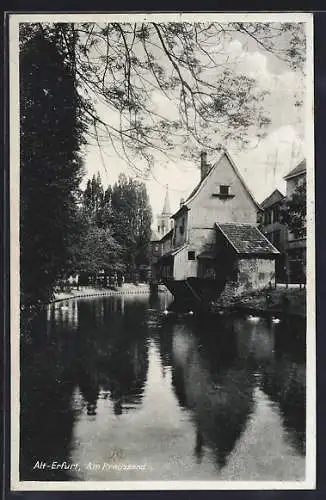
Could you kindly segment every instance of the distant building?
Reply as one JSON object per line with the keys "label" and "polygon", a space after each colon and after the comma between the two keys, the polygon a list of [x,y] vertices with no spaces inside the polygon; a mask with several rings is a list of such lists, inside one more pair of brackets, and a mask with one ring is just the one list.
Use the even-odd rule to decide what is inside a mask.
{"label": "distant building", "polygon": [[[244,182],[228,152],[224,151],[217,162],[212,166],[207,163],[207,153],[201,152],[201,178],[199,183],[173,216],[174,227],[166,242],[161,240],[161,256],[155,264],[155,272],[159,279],[163,280],[175,297],[179,296],[193,298],[199,301],[226,297],[229,293],[230,287],[235,295],[269,286],[275,284],[275,257],[279,252],[257,228],[257,212],[260,208]],[[243,246],[237,248],[233,239],[239,237],[243,239]]]}
{"label": "distant building", "polygon": [[172,229],[173,225],[173,221],[171,220],[172,212],[170,206],[169,193],[168,189],[168,185],[166,185],[166,190],[164,202],[161,214],[160,213],[157,217],[157,232],[160,237],[162,237]]}
{"label": "distant building", "polygon": [[162,211],[157,217],[157,225],[156,230],[152,230],[150,245],[150,254],[151,276],[151,282],[158,282],[158,277],[156,272],[154,266],[163,254],[161,253],[168,251],[170,243],[170,239],[172,242],[172,236],[173,220],[171,219],[172,213],[170,206],[169,193],[168,189],[168,185],[166,185],[166,189],[164,201]]}
{"label": "distant building", "polygon": [[[306,237],[297,238],[288,230],[287,247],[288,269],[290,283],[291,282],[305,282],[306,266]],[[306,160],[302,160],[299,164],[284,177],[286,184],[286,198],[290,199],[298,186],[303,184],[306,178]]]}
{"label": "distant building", "polygon": [[280,253],[276,259],[276,282],[285,282],[286,278],[286,261],[287,239],[287,228],[281,221],[281,211],[285,198],[285,196],[276,188],[260,205],[263,211],[261,218],[260,229],[273,245],[278,249]]}
{"label": "distant building", "polygon": [[305,281],[306,255],[306,238],[297,238],[289,231],[287,226],[282,223],[282,211],[287,200],[291,198],[297,187],[304,182],[306,175],[306,162],[304,159],[284,177],[286,184],[286,197],[277,189],[261,203],[262,212],[260,216],[260,229],[277,249],[280,253],[276,260],[276,280],[279,282],[301,283]]}

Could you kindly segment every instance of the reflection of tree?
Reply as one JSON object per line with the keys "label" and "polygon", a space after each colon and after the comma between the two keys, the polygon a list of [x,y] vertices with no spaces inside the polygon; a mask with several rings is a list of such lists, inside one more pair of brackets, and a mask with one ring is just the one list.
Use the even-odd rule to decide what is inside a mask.
{"label": "reflection of tree", "polygon": [[233,322],[238,333],[238,339],[242,341],[241,351],[250,353],[252,365],[262,376],[261,381],[261,388],[270,399],[278,404],[283,418],[283,424],[294,446],[300,453],[304,453],[305,445],[305,351],[306,347],[305,336],[305,322],[300,318],[293,317],[283,320],[279,325],[274,325],[267,321],[261,320],[256,325],[240,320]]}
{"label": "reflection of tree", "polygon": [[78,383],[80,391],[83,397],[86,402],[88,415],[96,415],[97,402],[99,393],[99,385],[98,380],[96,376],[96,370],[90,371],[87,368],[86,370],[81,368],[78,373],[76,379]]}
{"label": "reflection of tree", "polygon": [[306,418],[305,395],[305,366],[299,365],[285,357],[281,360],[279,360],[265,368],[262,379],[261,386],[265,393],[275,402],[279,405],[283,420],[284,427],[287,431],[291,441],[294,446],[301,454],[305,454],[305,434]]}
{"label": "reflection of tree", "polygon": [[115,414],[121,414],[124,407],[141,403],[141,401],[147,376],[148,362],[147,346],[145,342],[144,325],[142,320],[144,312],[144,305],[140,302],[130,302],[127,309],[120,308],[117,300],[108,301],[104,299],[100,308],[99,301],[80,303],[80,325],[78,349],[79,368],[77,377],[77,381],[92,413],[95,414],[96,404],[100,386],[110,391],[110,397],[114,404],[114,410]]}
{"label": "reflection of tree", "polygon": [[305,345],[305,322],[299,318],[292,318],[288,321],[285,321],[276,327],[274,332],[275,340],[275,348],[270,359],[259,368],[262,375],[261,384],[262,390],[275,402],[279,405],[280,410],[283,420],[283,424],[294,447],[300,454],[305,454],[306,399],[306,392]]}
{"label": "reflection of tree", "polygon": [[110,390],[112,400],[114,404],[114,412],[117,414],[122,414],[124,406],[136,405],[141,402],[147,377],[148,361],[147,347],[144,341],[128,339],[128,341],[121,339],[121,341],[114,346],[114,351],[108,361],[107,367],[102,374],[103,386]]}
{"label": "reflection of tree", "polygon": [[69,472],[57,470],[32,470],[37,460],[44,460],[51,464],[53,460],[60,462],[69,461],[72,432],[76,409],[73,404],[74,391],[77,385],[85,401],[88,415],[95,415],[98,398],[101,389],[107,387],[111,392],[115,413],[121,413],[125,406],[140,402],[146,381],[148,364],[148,356],[144,330],[143,318],[145,303],[137,302],[130,302],[124,313],[117,300],[99,299],[87,301],[78,301],[78,326],[62,320],[62,316],[51,315],[49,328],[45,328],[46,316],[39,315],[31,326],[33,333],[31,342],[23,346],[21,358],[21,480],[63,480],[68,478]]}
{"label": "reflection of tree", "polygon": [[73,356],[73,351],[71,339],[62,340],[60,333],[53,329],[52,338],[44,335],[44,318],[40,315],[31,327],[36,336],[30,345],[22,345],[20,370],[21,374],[21,385],[20,389],[21,399],[20,426],[20,480],[66,480],[70,473],[63,470],[32,469],[37,461],[41,460],[51,464],[53,460],[60,462],[67,460],[70,453],[70,446],[74,417],[71,401],[74,388],[73,374],[71,368],[71,360]]}
{"label": "reflection of tree", "polygon": [[[253,392],[254,380],[245,362],[237,357],[234,334],[224,326],[224,331],[215,331],[215,336],[208,335],[205,341],[205,335],[195,336],[188,330],[179,328],[175,333],[173,339],[173,358],[172,381],[176,394],[181,405],[191,410],[196,426],[195,454],[199,460],[202,455],[204,445],[208,446],[213,452],[220,467],[224,466],[228,457],[244,429],[253,406]],[[218,326],[222,328],[222,323]]]}

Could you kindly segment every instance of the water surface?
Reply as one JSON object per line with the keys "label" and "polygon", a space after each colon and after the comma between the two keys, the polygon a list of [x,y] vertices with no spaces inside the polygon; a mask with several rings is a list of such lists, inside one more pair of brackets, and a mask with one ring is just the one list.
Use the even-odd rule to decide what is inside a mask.
{"label": "water surface", "polygon": [[21,362],[21,480],[81,480],[85,481],[136,480],[303,480],[305,475],[305,325],[299,320],[283,321],[279,325],[265,319],[254,322],[245,317],[221,316],[205,320],[186,315],[163,315],[166,299],[162,294],[157,300],[146,297],[108,297],[80,299],[54,304],[36,318],[32,326],[33,340],[22,347]]}

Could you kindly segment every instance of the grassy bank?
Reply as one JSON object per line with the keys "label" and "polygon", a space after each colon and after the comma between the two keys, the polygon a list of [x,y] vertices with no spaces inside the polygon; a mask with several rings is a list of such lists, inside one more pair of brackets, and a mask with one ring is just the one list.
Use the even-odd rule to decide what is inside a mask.
{"label": "grassy bank", "polygon": [[278,288],[274,289],[270,289],[257,292],[248,295],[234,300],[230,306],[236,310],[242,310],[268,314],[288,314],[302,317],[306,317],[306,290],[297,288]]}

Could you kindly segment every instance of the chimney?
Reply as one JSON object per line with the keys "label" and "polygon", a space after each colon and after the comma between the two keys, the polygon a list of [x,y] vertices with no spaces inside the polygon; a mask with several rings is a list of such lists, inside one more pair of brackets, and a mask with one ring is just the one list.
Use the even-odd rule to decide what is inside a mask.
{"label": "chimney", "polygon": [[209,166],[207,162],[207,153],[206,151],[202,151],[201,154],[201,181],[207,175],[209,170]]}

